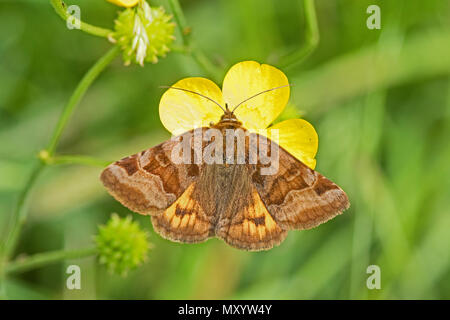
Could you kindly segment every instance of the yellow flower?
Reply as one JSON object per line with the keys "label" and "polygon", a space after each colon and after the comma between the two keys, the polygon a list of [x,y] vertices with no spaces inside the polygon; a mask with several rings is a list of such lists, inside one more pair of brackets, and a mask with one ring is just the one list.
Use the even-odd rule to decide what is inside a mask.
{"label": "yellow flower", "polygon": [[[313,126],[308,122],[302,119],[289,119],[270,126],[273,121],[277,118],[284,109],[289,99],[290,91],[288,79],[283,72],[272,66],[252,61],[246,61],[235,64],[228,72],[223,81],[222,91],[214,82],[205,78],[194,77],[182,79],[172,86],[196,92],[212,99],[222,106],[227,105],[232,111],[235,106],[241,103],[234,113],[237,119],[242,122],[243,127],[251,131],[266,135],[270,138],[272,129],[278,129],[278,141],[281,147],[314,170],[316,163],[315,157],[318,146],[318,136]],[[211,101],[201,96],[184,91],[168,89],[162,96],[159,107],[160,118],[165,128],[173,134],[178,135],[197,127],[209,126],[211,122],[217,123],[223,114],[222,110]],[[278,89],[261,94],[243,103],[243,101],[265,90],[277,87],[283,87]]]}
{"label": "yellow flower", "polygon": [[119,6],[129,8],[134,6],[137,5],[140,0],[106,0],[109,2]]}

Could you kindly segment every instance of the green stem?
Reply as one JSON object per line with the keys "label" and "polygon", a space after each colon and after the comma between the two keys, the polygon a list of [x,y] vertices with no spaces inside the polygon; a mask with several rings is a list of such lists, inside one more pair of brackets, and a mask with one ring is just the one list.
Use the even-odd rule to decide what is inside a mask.
{"label": "green stem", "polygon": [[305,41],[304,45],[294,52],[289,55],[285,57],[281,60],[280,67],[285,70],[291,69],[297,66],[303,62],[318,46],[320,37],[314,0],[303,0],[304,9],[305,15],[305,23],[306,27],[305,32]]}
{"label": "green stem", "polygon": [[111,49],[94,64],[85,75],[79,83],[77,87],[70,98],[69,102],[65,107],[59,119],[49,144],[48,143],[47,151],[50,157],[53,155],[62,133],[67,123],[75,108],[78,104],[81,99],[84,95],[86,91],[92,83],[104,69],[108,65],[112,62],[113,59],[117,56],[121,49],[117,46],[115,46]]}
{"label": "green stem", "polygon": [[12,217],[10,230],[6,238],[5,244],[2,250],[0,260],[0,293],[4,292],[5,267],[15,248],[19,236],[27,216],[27,212],[25,209],[26,203],[33,186],[35,185],[37,179],[42,171],[48,163],[42,159],[41,155],[45,154],[47,158],[51,158],[53,155],[62,133],[71,115],[88,88],[92,83],[105,68],[109,64],[110,64],[121,50],[116,46],[111,49],[92,66],[81,80],[64,109],[55,128],[51,139],[47,149],[40,153],[40,160],[31,173],[24,188],[20,194]]}
{"label": "green stem", "polygon": [[201,68],[218,84],[221,80],[221,72],[219,68],[215,66],[203,52],[202,50],[201,50],[193,44],[191,46],[191,55],[192,57]]}
{"label": "green stem", "polygon": [[183,11],[180,5],[178,0],[168,0],[169,5],[174,16],[175,21],[180,34],[181,34],[183,46],[189,48],[188,52],[200,67],[212,78],[217,82],[220,78],[221,72],[219,68],[214,65],[198,46],[196,46],[192,39],[190,32],[190,28],[187,24]]}
{"label": "green stem", "polygon": [[182,41],[184,46],[189,46],[191,42],[190,32],[190,28],[187,24],[184,14],[178,0],[169,0],[169,5],[174,16],[175,21],[178,28],[182,37]]}
{"label": "green stem", "polygon": [[[83,96],[87,89],[105,67],[112,61],[119,51],[119,47],[114,47],[101,58],[91,68],[81,80],[64,109],[55,128],[47,150],[45,151],[49,158],[54,154],[55,149],[59,141],[62,132],[66,125],[69,118]],[[15,210],[13,216],[11,231],[7,238],[3,254],[3,260],[7,261],[13,250],[19,233],[26,218],[26,211],[23,210],[27,199],[31,189],[35,183],[37,178],[46,164],[46,161],[41,161],[32,172],[20,196]]]}
{"label": "green stem", "polygon": [[97,254],[97,247],[92,247],[88,248],[69,250],[60,250],[49,252],[36,254],[26,258],[13,261],[7,265],[5,269],[6,273],[16,273],[23,272],[50,264],[68,259],[75,259],[90,256]]}
{"label": "green stem", "polygon": [[88,156],[78,155],[59,155],[53,157],[48,160],[50,164],[79,164],[83,165],[101,167],[103,168],[107,166],[111,163],[111,161],[107,161]]}
{"label": "green stem", "polygon": [[6,297],[4,282],[6,275],[5,267],[10,256],[14,250],[18,238],[26,219],[26,212],[24,209],[31,190],[42,171],[45,166],[43,162],[38,162],[33,169],[26,183],[24,188],[20,194],[13,213],[13,217],[10,223],[9,233],[8,234],[4,246],[1,247],[0,266],[0,299]]}
{"label": "green stem", "polygon": [[170,49],[171,49],[172,52],[186,54],[190,54],[190,48],[187,47],[183,45],[172,45]]}
{"label": "green stem", "polygon": [[10,231],[6,239],[2,254],[2,261],[0,264],[0,273],[3,269],[1,264],[7,263],[6,262],[13,251],[19,235],[24,223],[26,219],[26,212],[24,209],[31,190],[40,174],[45,166],[41,161],[35,165],[26,183],[24,188],[21,192],[18,199],[15,209],[13,213],[13,218],[11,224]]}
{"label": "green stem", "polygon": [[[80,29],[85,32],[96,36],[103,37],[107,38],[113,31],[109,29],[98,27],[84,22],[78,19],[80,22]],[[71,17],[69,13],[67,11],[67,6],[63,0],[50,0],[50,2],[53,7],[58,15],[65,21],[70,17]]]}

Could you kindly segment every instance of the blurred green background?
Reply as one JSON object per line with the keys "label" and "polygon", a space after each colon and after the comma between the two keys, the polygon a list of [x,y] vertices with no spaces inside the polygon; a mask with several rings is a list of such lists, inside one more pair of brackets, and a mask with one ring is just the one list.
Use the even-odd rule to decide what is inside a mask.
{"label": "blurred green background", "polygon": [[[390,0],[316,0],[320,36],[319,46],[301,66],[284,70],[293,84],[290,114],[299,114],[314,125],[319,135],[319,149],[316,169],[343,187],[349,195],[352,207],[342,215],[317,228],[306,231],[291,231],[283,244],[267,252],[250,253],[234,249],[215,239],[194,245],[171,243],[154,233],[149,219],[130,212],[106,193],[98,178],[101,168],[72,165],[50,166],[40,177],[29,202],[29,218],[21,236],[16,256],[66,248],[81,248],[91,245],[99,224],[104,224],[113,211],[123,216],[131,214],[149,234],[153,246],[147,262],[124,278],[110,274],[92,258],[74,259],[8,277],[7,293],[11,298],[72,299],[194,299],[198,298],[265,299],[437,299],[450,298],[450,90],[450,1]],[[36,155],[46,144],[60,112],[82,76],[111,45],[107,41],[76,30],[68,30],[46,0],[0,0],[0,234],[3,241],[18,192],[22,189]],[[163,91],[158,86],[171,84],[184,77],[205,75],[190,57],[177,53],[171,53],[155,65],[124,67],[119,57],[93,84],[72,117],[58,149],[58,153],[89,155],[108,160],[115,160],[157,144],[170,137],[159,121],[158,104]],[[181,0],[194,40],[225,73],[230,66],[242,60],[256,60],[277,66],[281,58],[304,44],[305,16],[301,0]],[[83,21],[111,29],[119,8],[102,0],[66,1],[81,6]],[[67,290],[65,268],[71,264],[81,265],[82,290]],[[367,8],[372,3],[381,7],[381,30],[369,30],[366,26]],[[366,269],[370,264],[381,267],[381,290],[368,290]],[[170,12],[166,0],[154,0],[151,5],[162,5]]]}

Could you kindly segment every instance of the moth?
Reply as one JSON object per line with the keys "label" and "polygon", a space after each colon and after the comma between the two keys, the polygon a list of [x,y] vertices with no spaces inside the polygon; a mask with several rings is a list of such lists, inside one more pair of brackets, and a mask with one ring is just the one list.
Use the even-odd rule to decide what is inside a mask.
{"label": "moth", "polygon": [[[212,237],[218,237],[233,247],[250,251],[267,250],[281,243],[286,237],[289,230],[310,229],[333,218],[349,207],[349,201],[346,194],[339,186],[305,164],[277,143],[253,130],[247,130],[236,113],[242,105],[251,103],[257,98],[290,85],[281,85],[257,92],[230,108],[206,95],[188,88],[172,86],[167,89],[181,92],[186,95],[180,97],[181,102],[192,97],[202,99],[219,107],[222,113],[218,121],[199,126],[149,149],[122,159],[109,165],[101,174],[101,181],[112,196],[131,210],[150,217],[155,231],[165,238],[176,242],[193,243],[202,242]],[[257,77],[264,74],[262,67],[254,62],[245,62],[244,68],[255,68],[251,81],[258,81]],[[270,167],[276,168],[268,173],[264,171]],[[191,111],[179,108],[178,113]],[[205,161],[208,154],[214,161]],[[205,88],[208,84],[203,81],[200,87]],[[266,159],[276,160],[276,166]],[[204,90],[211,94],[212,89]]]}

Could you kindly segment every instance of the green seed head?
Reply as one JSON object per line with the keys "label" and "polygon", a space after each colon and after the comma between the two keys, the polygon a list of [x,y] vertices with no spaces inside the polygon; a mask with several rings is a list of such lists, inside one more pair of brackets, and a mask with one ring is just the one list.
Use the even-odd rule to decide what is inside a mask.
{"label": "green seed head", "polygon": [[150,247],[148,240],[148,234],[142,230],[137,222],[133,222],[130,216],[121,219],[117,214],[113,214],[107,224],[99,227],[99,232],[95,239],[98,249],[100,263],[105,264],[109,272],[121,275],[126,275],[128,271],[133,269],[140,265],[146,260],[148,251]]}
{"label": "green seed head", "polygon": [[150,7],[146,1],[140,1],[136,7],[126,9],[120,13],[115,22],[114,32],[109,39],[118,44],[123,51],[123,58],[126,66],[133,62],[142,66],[145,62],[158,63],[158,57],[165,57],[170,50],[170,46],[174,39],[174,30],[175,24],[171,21],[172,17],[166,13],[162,7]]}

